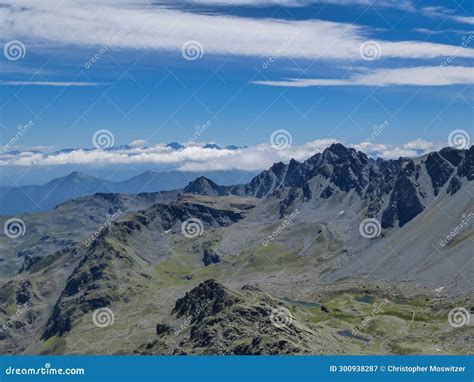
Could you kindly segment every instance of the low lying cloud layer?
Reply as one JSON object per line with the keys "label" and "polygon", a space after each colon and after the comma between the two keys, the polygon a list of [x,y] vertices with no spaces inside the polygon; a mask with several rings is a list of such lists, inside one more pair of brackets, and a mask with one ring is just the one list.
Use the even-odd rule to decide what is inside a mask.
{"label": "low lying cloud layer", "polygon": [[[113,150],[94,150],[78,149],[67,152],[58,152],[48,154],[28,151],[8,153],[0,155],[0,166],[48,166],[71,165],[104,166],[113,166],[123,164],[154,164],[169,165],[174,168],[185,171],[229,170],[233,169],[246,170],[260,170],[268,168],[274,163],[281,161],[286,162],[293,158],[302,161],[323,150],[338,141],[335,139],[319,139],[300,145],[291,145],[283,149],[277,149],[269,143],[235,150],[205,148],[201,145],[193,145],[178,150],[174,150],[162,144],[149,147],[135,147]],[[377,144],[367,141],[359,144],[349,145],[374,157],[390,158],[407,157],[415,157],[441,148],[443,144],[430,142],[419,139],[399,146],[387,144]]]}

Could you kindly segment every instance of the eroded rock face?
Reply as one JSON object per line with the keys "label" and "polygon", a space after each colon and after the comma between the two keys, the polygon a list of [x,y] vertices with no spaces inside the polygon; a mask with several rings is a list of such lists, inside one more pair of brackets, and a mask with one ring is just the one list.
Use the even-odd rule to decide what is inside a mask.
{"label": "eroded rock face", "polygon": [[[208,315],[213,315],[223,311],[228,306],[230,306],[240,301],[237,295],[230,293],[220,284],[212,280],[207,280],[189,292],[183,297],[177,300],[174,308],[172,312],[174,314],[179,318],[185,315],[193,317],[197,321]],[[196,312],[200,313],[195,317]]]}
{"label": "eroded rock face", "polygon": [[[283,303],[253,288],[244,288],[240,291],[231,290],[213,280],[207,280],[190,291],[183,297],[177,300],[172,313],[176,317],[175,328],[169,328],[169,324],[159,324],[159,331],[157,339],[140,347],[136,353],[153,354],[188,354],[192,353],[205,354],[295,354],[310,353],[311,344],[320,344],[325,341],[322,336],[318,337],[315,329],[307,326],[299,321]],[[176,347],[172,345],[177,337],[180,341]],[[187,325],[178,324],[182,318]],[[274,317],[280,313],[279,321]]]}
{"label": "eroded rock face", "polygon": [[[198,218],[206,228],[215,227],[225,227],[244,218],[246,213],[236,208],[222,209],[213,207],[193,200],[198,197],[179,199],[167,205],[163,204],[156,204],[147,209],[112,223],[104,231],[88,248],[87,252],[70,275],[50,315],[42,337],[46,340],[53,336],[62,336],[73,329],[75,321],[81,317],[99,308],[109,307],[118,301],[125,301],[141,290],[140,284],[145,284],[149,274],[149,269],[133,251],[129,251],[125,244],[128,238],[145,230],[159,230],[164,231],[177,226],[181,237],[181,224],[188,218]],[[203,249],[203,261],[205,265],[217,263],[221,260],[212,247],[211,241]]]}
{"label": "eroded rock face", "polygon": [[400,227],[402,226],[412,219],[421,212],[423,211],[424,207],[421,203],[418,197],[417,189],[407,175],[402,174],[398,179],[390,196],[390,200],[387,208],[383,211],[381,224],[383,228],[393,227],[397,220]]}
{"label": "eroded rock face", "polygon": [[[466,150],[458,150],[446,147],[439,152],[434,152],[417,161],[405,158],[395,160],[371,159],[365,154],[352,148],[348,148],[340,144],[333,144],[328,148],[301,163],[292,159],[288,165],[281,162],[275,164],[268,170],[264,171],[247,184],[229,187],[221,187],[206,179],[199,178],[186,188],[190,192],[207,195],[224,195],[229,194],[251,196],[259,198],[283,194],[282,190],[287,190],[280,203],[280,217],[294,208],[296,204],[319,200],[328,200],[341,194],[354,192],[364,203],[369,216],[380,218],[384,228],[403,226],[425,209],[425,205],[431,197],[436,197],[445,186],[448,194],[453,195],[461,188],[463,180],[472,180],[474,176],[473,148]],[[316,177],[327,180],[327,184],[316,192],[311,186],[311,180]],[[428,188],[423,183],[425,177],[432,186]]]}
{"label": "eroded rock face", "polygon": [[430,176],[435,196],[438,195],[439,189],[441,187],[448,181],[452,174],[453,170],[451,165],[438,153],[433,153],[428,155],[426,161],[426,165],[427,171]]}
{"label": "eroded rock face", "polygon": [[[106,237],[93,244],[68,279],[66,285],[57,301],[49,318],[43,336],[45,340],[56,335],[60,337],[71,330],[75,320],[99,308],[107,307],[126,296],[129,289],[145,277],[139,262],[122,249],[116,248],[108,242]],[[133,284],[129,282],[133,279]]]}
{"label": "eroded rock face", "polygon": [[204,249],[203,258],[203,262],[205,266],[218,263],[221,261],[219,255],[216,253],[211,249]]}

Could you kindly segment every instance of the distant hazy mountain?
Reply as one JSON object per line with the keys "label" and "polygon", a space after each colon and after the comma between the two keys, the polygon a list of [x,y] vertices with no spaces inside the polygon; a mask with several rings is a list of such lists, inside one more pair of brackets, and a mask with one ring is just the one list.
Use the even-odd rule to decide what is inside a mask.
{"label": "distant hazy mountain", "polygon": [[173,150],[177,150],[182,149],[186,146],[184,146],[179,143],[175,142],[172,142],[166,145],[166,147],[172,148]]}
{"label": "distant hazy mountain", "polygon": [[[43,185],[36,185],[16,187],[0,187],[0,215],[11,215],[48,210],[67,200],[96,193],[113,193],[132,194],[144,192],[154,192],[184,188],[192,179],[196,178],[196,173],[178,171],[162,173],[147,171],[141,174],[124,181],[108,181],[78,172],[74,172],[64,177],[54,179]],[[220,184],[246,183],[254,176],[254,172],[236,171],[217,171],[205,173],[206,177],[211,178]]]}
{"label": "distant hazy mountain", "polygon": [[219,145],[218,147],[218,145],[213,143],[210,143],[205,145],[202,147],[209,149],[215,149],[219,150],[221,149]]}

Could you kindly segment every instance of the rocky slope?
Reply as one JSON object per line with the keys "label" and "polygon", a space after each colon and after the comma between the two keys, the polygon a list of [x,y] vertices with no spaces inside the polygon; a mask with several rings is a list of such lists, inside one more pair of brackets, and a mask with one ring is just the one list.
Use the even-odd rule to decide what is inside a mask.
{"label": "rocky slope", "polygon": [[[156,325],[155,338],[136,348],[135,354],[210,354],[233,355],[314,354],[359,354],[376,353],[403,354],[438,351],[442,348],[457,346],[463,352],[469,351],[469,332],[467,328],[455,334],[451,330],[443,334],[435,322],[445,314],[443,303],[436,309],[429,310],[425,304],[416,307],[401,301],[393,289],[384,297],[377,293],[372,297],[367,294],[353,298],[347,292],[329,295],[324,298],[324,304],[314,304],[276,299],[254,287],[246,285],[239,291],[229,289],[213,280],[207,280],[176,300],[170,316]],[[364,315],[371,309],[378,309],[368,324],[362,324]],[[410,322],[406,313],[411,309],[412,314],[421,314],[416,323]],[[357,296],[357,289],[353,289]]]}
{"label": "rocky slope", "polygon": [[[124,216],[109,225],[100,238],[94,241],[67,280],[65,287],[55,305],[43,335],[44,340],[56,335],[60,336],[69,331],[77,318],[95,309],[107,307],[117,301],[137,298],[152,277],[146,264],[161,262],[174,253],[164,236],[181,235],[190,219],[199,219],[202,226],[188,227],[188,234],[193,237],[204,235],[205,231],[227,226],[245,217],[245,208],[249,208],[246,203],[243,210],[235,208],[240,205],[235,198],[231,198],[233,207],[226,206],[223,200],[216,201],[206,198],[180,196],[170,204],[156,204],[147,209]],[[145,230],[148,234],[159,235],[160,247],[154,247],[154,253],[147,254],[144,245],[146,239]],[[222,204],[219,206],[212,206],[216,203]]]}
{"label": "rocky slope", "polygon": [[[311,353],[311,349],[324,349],[328,353],[335,352],[337,341],[332,337],[322,333],[315,327],[300,320],[301,311],[297,308],[293,314],[282,302],[251,288],[244,288],[240,291],[232,291],[211,279],[200,284],[175,303],[172,313],[170,325],[161,323],[157,324],[157,339],[141,347],[137,352],[147,354],[238,354],[242,355],[259,354],[298,354]],[[293,318],[298,314],[298,319]]]}
{"label": "rocky slope", "polygon": [[[22,216],[27,228],[25,235],[15,239],[1,237],[0,286],[0,321],[10,323],[0,333],[0,350],[5,353],[174,354],[225,354],[362,353],[377,354],[384,351],[395,354],[434,352],[428,333],[434,331],[443,338],[444,354],[465,352],[469,327],[453,333],[445,328],[447,314],[455,305],[471,308],[472,278],[471,265],[474,215],[473,148],[462,151],[447,149],[418,158],[387,161],[370,159],[366,155],[337,144],[303,162],[277,163],[245,185],[223,186],[201,177],[181,191],[131,195],[97,194],[65,202],[50,212]],[[356,300],[362,294],[379,303],[389,298],[387,311],[355,337],[346,334],[375,308],[370,304]],[[104,308],[113,312],[116,321],[109,327],[97,326],[93,315]],[[367,217],[376,219],[381,226],[373,237],[361,236],[360,225]],[[281,314],[292,319],[284,325],[278,325]],[[424,318],[415,324],[410,311]],[[397,296],[389,296],[393,288],[401,289]]]}
{"label": "rocky slope", "polygon": [[287,164],[277,163],[251,180],[248,184],[225,187],[220,186],[202,177],[185,187],[191,193],[215,195],[233,194],[263,198],[285,190],[287,195],[280,203],[280,216],[290,210],[295,203],[316,200],[323,204],[326,200],[336,198],[343,193],[354,193],[364,204],[368,216],[379,218],[383,228],[403,226],[430,205],[442,190],[449,195],[454,195],[465,183],[474,180],[474,145],[468,150],[459,150],[447,148],[416,159],[402,158],[395,160],[372,160],[363,153],[339,144],[333,144],[323,152],[315,155],[302,163],[292,160]]}

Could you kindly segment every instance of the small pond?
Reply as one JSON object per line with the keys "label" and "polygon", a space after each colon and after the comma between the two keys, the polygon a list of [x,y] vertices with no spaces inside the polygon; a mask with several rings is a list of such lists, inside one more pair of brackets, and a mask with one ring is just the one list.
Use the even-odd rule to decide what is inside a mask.
{"label": "small pond", "polygon": [[341,330],[343,331],[339,331],[336,333],[344,337],[353,338],[361,341],[367,344],[371,341],[370,340],[364,337],[358,335],[354,335],[351,330]]}

